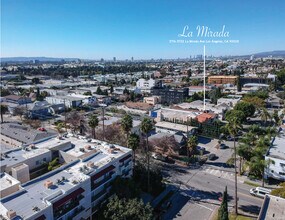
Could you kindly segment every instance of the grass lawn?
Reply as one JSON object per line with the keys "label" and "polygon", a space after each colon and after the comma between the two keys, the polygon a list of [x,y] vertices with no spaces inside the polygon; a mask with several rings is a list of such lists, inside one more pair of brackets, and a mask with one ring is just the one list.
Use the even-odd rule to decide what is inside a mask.
{"label": "grass lawn", "polygon": [[236,215],[230,213],[229,216],[229,220],[252,220],[252,218],[241,215],[236,216]]}
{"label": "grass lawn", "polygon": [[250,181],[244,181],[244,183],[255,187],[259,187],[262,186],[256,183],[254,183]]}

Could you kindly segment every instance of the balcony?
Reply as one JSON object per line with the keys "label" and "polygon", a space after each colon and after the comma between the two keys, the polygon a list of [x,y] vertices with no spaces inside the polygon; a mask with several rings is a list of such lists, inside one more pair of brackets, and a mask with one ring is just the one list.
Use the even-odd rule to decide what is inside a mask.
{"label": "balcony", "polygon": [[[61,206],[55,210],[54,211],[54,215],[55,219],[59,218],[72,210],[76,207],[80,205],[80,200],[84,198],[84,196],[83,195],[79,195],[75,200],[71,200],[69,203],[62,206]],[[76,211],[77,209],[77,214],[79,213],[78,211],[82,212],[81,208],[77,208]],[[82,205],[81,207],[83,208]]]}
{"label": "balcony", "polygon": [[75,209],[74,210],[72,214],[66,219],[71,220],[84,210],[86,209],[82,206],[79,207]]}
{"label": "balcony", "polygon": [[95,189],[104,184],[108,181],[113,177],[114,172],[111,172],[109,175],[102,180],[96,183],[92,182],[91,191],[95,190]]}
{"label": "balcony", "polygon": [[105,189],[101,191],[100,192],[93,196],[92,195],[92,200],[91,201],[93,202],[98,199],[102,196],[107,193],[107,190]]}

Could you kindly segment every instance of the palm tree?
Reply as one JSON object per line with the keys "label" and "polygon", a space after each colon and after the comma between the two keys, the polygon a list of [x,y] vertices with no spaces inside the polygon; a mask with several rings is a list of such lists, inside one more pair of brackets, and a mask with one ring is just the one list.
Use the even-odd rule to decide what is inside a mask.
{"label": "palm tree", "polygon": [[238,117],[238,114],[232,114],[232,115],[226,118],[228,122],[225,127],[229,133],[233,136],[234,142],[234,157],[235,175],[235,212],[236,216],[238,213],[238,209],[237,194],[237,156],[236,158],[237,153],[236,146],[236,137],[238,133],[242,128],[242,123],[240,117]]}
{"label": "palm tree", "polygon": [[95,139],[96,137],[96,135],[95,130],[99,123],[99,120],[97,116],[95,115],[91,115],[89,119],[88,124],[92,130],[92,138]]}
{"label": "palm tree", "polygon": [[147,158],[147,169],[148,181],[147,185],[148,183],[148,190],[150,193],[150,161],[149,150],[148,137],[148,133],[153,129],[153,125],[151,120],[148,118],[144,118],[142,122],[140,127],[141,131],[145,136],[146,137],[146,141],[147,153],[146,152]]}
{"label": "palm tree", "polygon": [[264,107],[262,108],[261,109],[261,115],[260,115],[262,122],[263,120],[264,125],[266,125],[269,118],[270,120],[271,117],[269,113],[265,107]]}
{"label": "palm tree", "polygon": [[0,112],[1,110],[0,114],[1,112],[1,123],[3,123],[3,114],[4,114],[8,111],[8,107],[6,105],[2,105],[1,103],[0,108],[1,106]]}
{"label": "palm tree", "polygon": [[132,149],[133,153],[133,162],[135,166],[135,152],[138,147],[139,143],[140,143],[140,139],[138,135],[134,133],[132,133],[128,138],[128,147]]}
{"label": "palm tree", "polygon": [[[187,150],[188,158],[189,159],[191,159],[190,158],[190,154],[191,156],[196,150],[196,148],[198,144],[198,140],[197,136],[194,136],[194,135],[190,137],[187,142]],[[188,161],[188,165],[189,163],[189,161],[188,159]]]}
{"label": "palm tree", "polygon": [[127,137],[127,147],[128,145],[129,134],[133,126],[133,121],[132,117],[128,114],[127,114],[122,118],[121,125],[121,126],[124,132],[126,133]]}

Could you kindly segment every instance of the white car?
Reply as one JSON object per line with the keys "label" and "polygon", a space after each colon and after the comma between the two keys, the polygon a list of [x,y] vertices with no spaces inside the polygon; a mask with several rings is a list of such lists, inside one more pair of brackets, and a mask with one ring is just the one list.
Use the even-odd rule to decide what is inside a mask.
{"label": "white car", "polygon": [[271,193],[271,190],[266,188],[261,187],[258,187],[250,189],[250,194],[257,197],[264,198],[265,196],[266,195]]}

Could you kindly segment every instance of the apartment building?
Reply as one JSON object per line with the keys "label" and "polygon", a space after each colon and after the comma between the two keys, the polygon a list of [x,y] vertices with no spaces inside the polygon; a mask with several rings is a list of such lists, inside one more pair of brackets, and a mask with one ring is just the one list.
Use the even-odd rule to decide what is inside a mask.
{"label": "apartment building", "polygon": [[161,103],[164,104],[175,104],[183,102],[189,95],[189,89],[187,88],[178,89],[162,88],[155,88],[153,89],[152,90],[152,95],[161,97]]}
{"label": "apartment building", "polygon": [[277,136],[273,139],[270,147],[268,151],[265,156],[265,160],[269,161],[268,164],[270,164],[266,167],[265,172],[265,177],[266,179],[271,178],[283,181],[285,181],[285,144],[284,146],[285,140],[285,136],[284,131],[281,131],[278,136]]}
{"label": "apartment building", "polygon": [[[25,219],[29,220],[54,219],[66,220],[73,219],[91,219],[98,209],[101,202],[107,198],[110,192],[112,181],[118,176],[126,178],[132,176],[132,150],[117,145],[113,145],[96,140],[92,140],[81,137],[74,137],[72,135],[61,138],[57,138],[33,145],[33,149],[28,150],[33,153],[34,149],[50,151],[52,157],[58,157],[62,165],[54,170],[30,180],[24,183],[20,184],[16,177],[7,173],[5,168],[1,169],[0,183],[4,186],[1,190],[0,214],[7,219]],[[16,161],[13,167],[11,163],[12,168],[19,166]],[[9,160],[7,157],[3,160]],[[26,164],[22,162],[21,166]]]}
{"label": "apartment building", "polygon": [[216,75],[212,76],[209,76],[208,79],[208,83],[211,84],[231,84],[235,85],[237,81],[237,76],[223,75]]}

